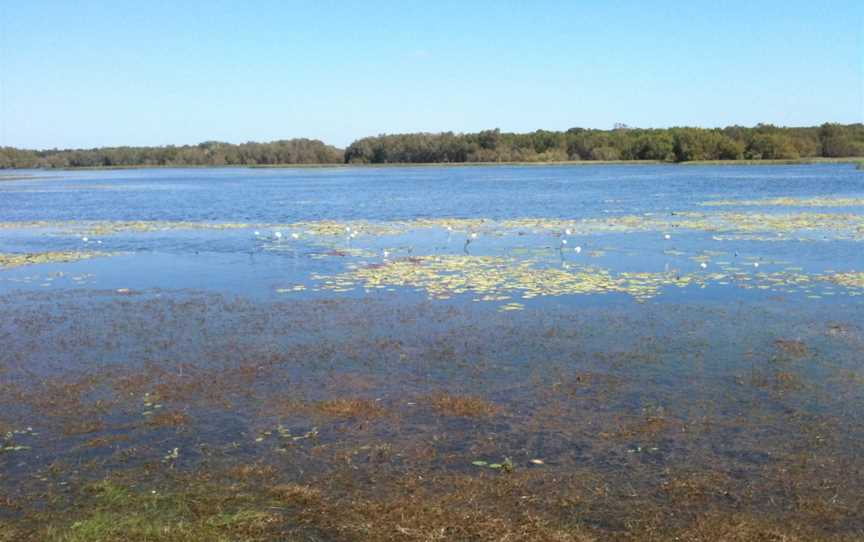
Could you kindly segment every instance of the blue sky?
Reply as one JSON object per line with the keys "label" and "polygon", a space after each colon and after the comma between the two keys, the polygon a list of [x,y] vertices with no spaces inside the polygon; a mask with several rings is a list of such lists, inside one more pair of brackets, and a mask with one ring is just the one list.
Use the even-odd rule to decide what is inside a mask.
{"label": "blue sky", "polygon": [[498,127],[506,131],[582,127],[611,128],[616,121],[642,127],[749,125],[766,122],[782,125],[812,125],[827,121],[861,122],[864,115],[864,1],[680,1],[676,2],[488,1],[236,1],[176,2],[0,0],[0,144],[32,148],[180,144],[215,139],[233,142],[312,136],[340,146],[364,135],[412,131],[470,131]]}

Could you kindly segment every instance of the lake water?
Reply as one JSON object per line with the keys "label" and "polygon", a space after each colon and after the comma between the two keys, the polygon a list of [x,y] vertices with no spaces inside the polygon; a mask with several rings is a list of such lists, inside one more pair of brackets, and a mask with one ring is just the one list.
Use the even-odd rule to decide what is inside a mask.
{"label": "lake water", "polygon": [[[0,445],[0,520],[29,534],[37,512],[74,520],[94,481],[121,478],[133,487],[169,491],[197,477],[256,488],[309,487],[317,493],[296,530],[311,539],[386,539],[385,530],[429,540],[436,521],[455,539],[470,539],[471,527],[522,539],[585,536],[654,539],[732,536],[729,524],[750,536],[855,537],[864,532],[864,364],[864,173],[849,165],[765,166],[631,166],[584,166],[268,169],[167,169],[31,173],[39,178],[0,183]],[[334,519],[333,509],[376,518],[383,531],[363,531]],[[384,511],[413,504],[408,519]],[[279,518],[297,518],[294,502]],[[467,506],[480,516],[461,516]]]}

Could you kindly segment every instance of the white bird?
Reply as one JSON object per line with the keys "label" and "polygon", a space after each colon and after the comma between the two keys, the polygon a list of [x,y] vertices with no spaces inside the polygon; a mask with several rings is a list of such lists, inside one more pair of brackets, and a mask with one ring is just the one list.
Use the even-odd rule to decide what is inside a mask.
{"label": "white bird", "polygon": [[293,233],[292,232],[291,237],[296,240],[299,239],[300,235],[297,233]]}
{"label": "white bird", "polygon": [[389,257],[390,253],[388,250],[383,250],[382,253],[384,258],[385,258]]}
{"label": "white bird", "polygon": [[671,235],[669,234],[665,234],[664,237],[664,239],[668,240],[671,239]]}
{"label": "white bird", "polygon": [[280,231],[276,231],[274,234],[274,235],[277,239],[281,239],[282,237],[282,233]]}
{"label": "white bird", "polygon": [[704,269],[706,269],[708,266],[706,262],[702,262],[701,264],[700,262],[700,267]]}
{"label": "white bird", "polygon": [[577,254],[582,252],[582,247],[580,246],[576,246],[575,249],[574,249]]}
{"label": "white bird", "polygon": [[81,240],[86,243],[89,241],[89,238],[85,236],[86,237],[82,237]]}
{"label": "white bird", "polygon": [[754,262],[754,267],[758,268],[759,267],[759,263],[758,262]]}
{"label": "white bird", "polygon": [[565,234],[569,236],[570,235],[572,234],[572,230],[570,228],[566,228],[568,229],[565,229]]}
{"label": "white bird", "polygon": [[475,232],[470,234],[472,239],[476,239],[478,236],[479,235]]}
{"label": "white bird", "polygon": [[567,240],[566,239],[562,239],[562,242],[561,240],[562,245],[566,245],[567,244]]}
{"label": "white bird", "polygon": [[254,230],[254,234],[257,238],[257,236],[260,236],[260,232],[256,230],[255,232]]}

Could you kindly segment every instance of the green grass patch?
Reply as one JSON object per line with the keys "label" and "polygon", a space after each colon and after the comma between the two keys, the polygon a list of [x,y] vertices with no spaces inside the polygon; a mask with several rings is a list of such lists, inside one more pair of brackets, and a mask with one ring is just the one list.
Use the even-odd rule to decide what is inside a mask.
{"label": "green grass patch", "polygon": [[89,496],[75,508],[82,513],[66,519],[59,524],[53,522],[42,534],[33,538],[55,542],[183,542],[200,541],[227,542],[231,541],[248,542],[272,539],[273,528],[283,522],[280,514],[268,509],[267,505],[241,493],[233,494],[224,490],[212,491],[205,487],[193,487],[180,491],[162,493],[158,490],[131,489],[110,481],[103,481],[90,486],[86,492]]}

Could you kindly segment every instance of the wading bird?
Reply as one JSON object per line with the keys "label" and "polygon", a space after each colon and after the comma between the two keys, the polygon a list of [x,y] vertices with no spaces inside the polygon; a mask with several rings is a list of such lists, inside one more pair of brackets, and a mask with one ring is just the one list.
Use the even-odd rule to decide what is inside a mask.
{"label": "wading bird", "polygon": [[466,254],[468,253],[468,248],[470,244],[473,240],[477,238],[478,234],[476,232],[472,232],[466,239],[463,249]]}

